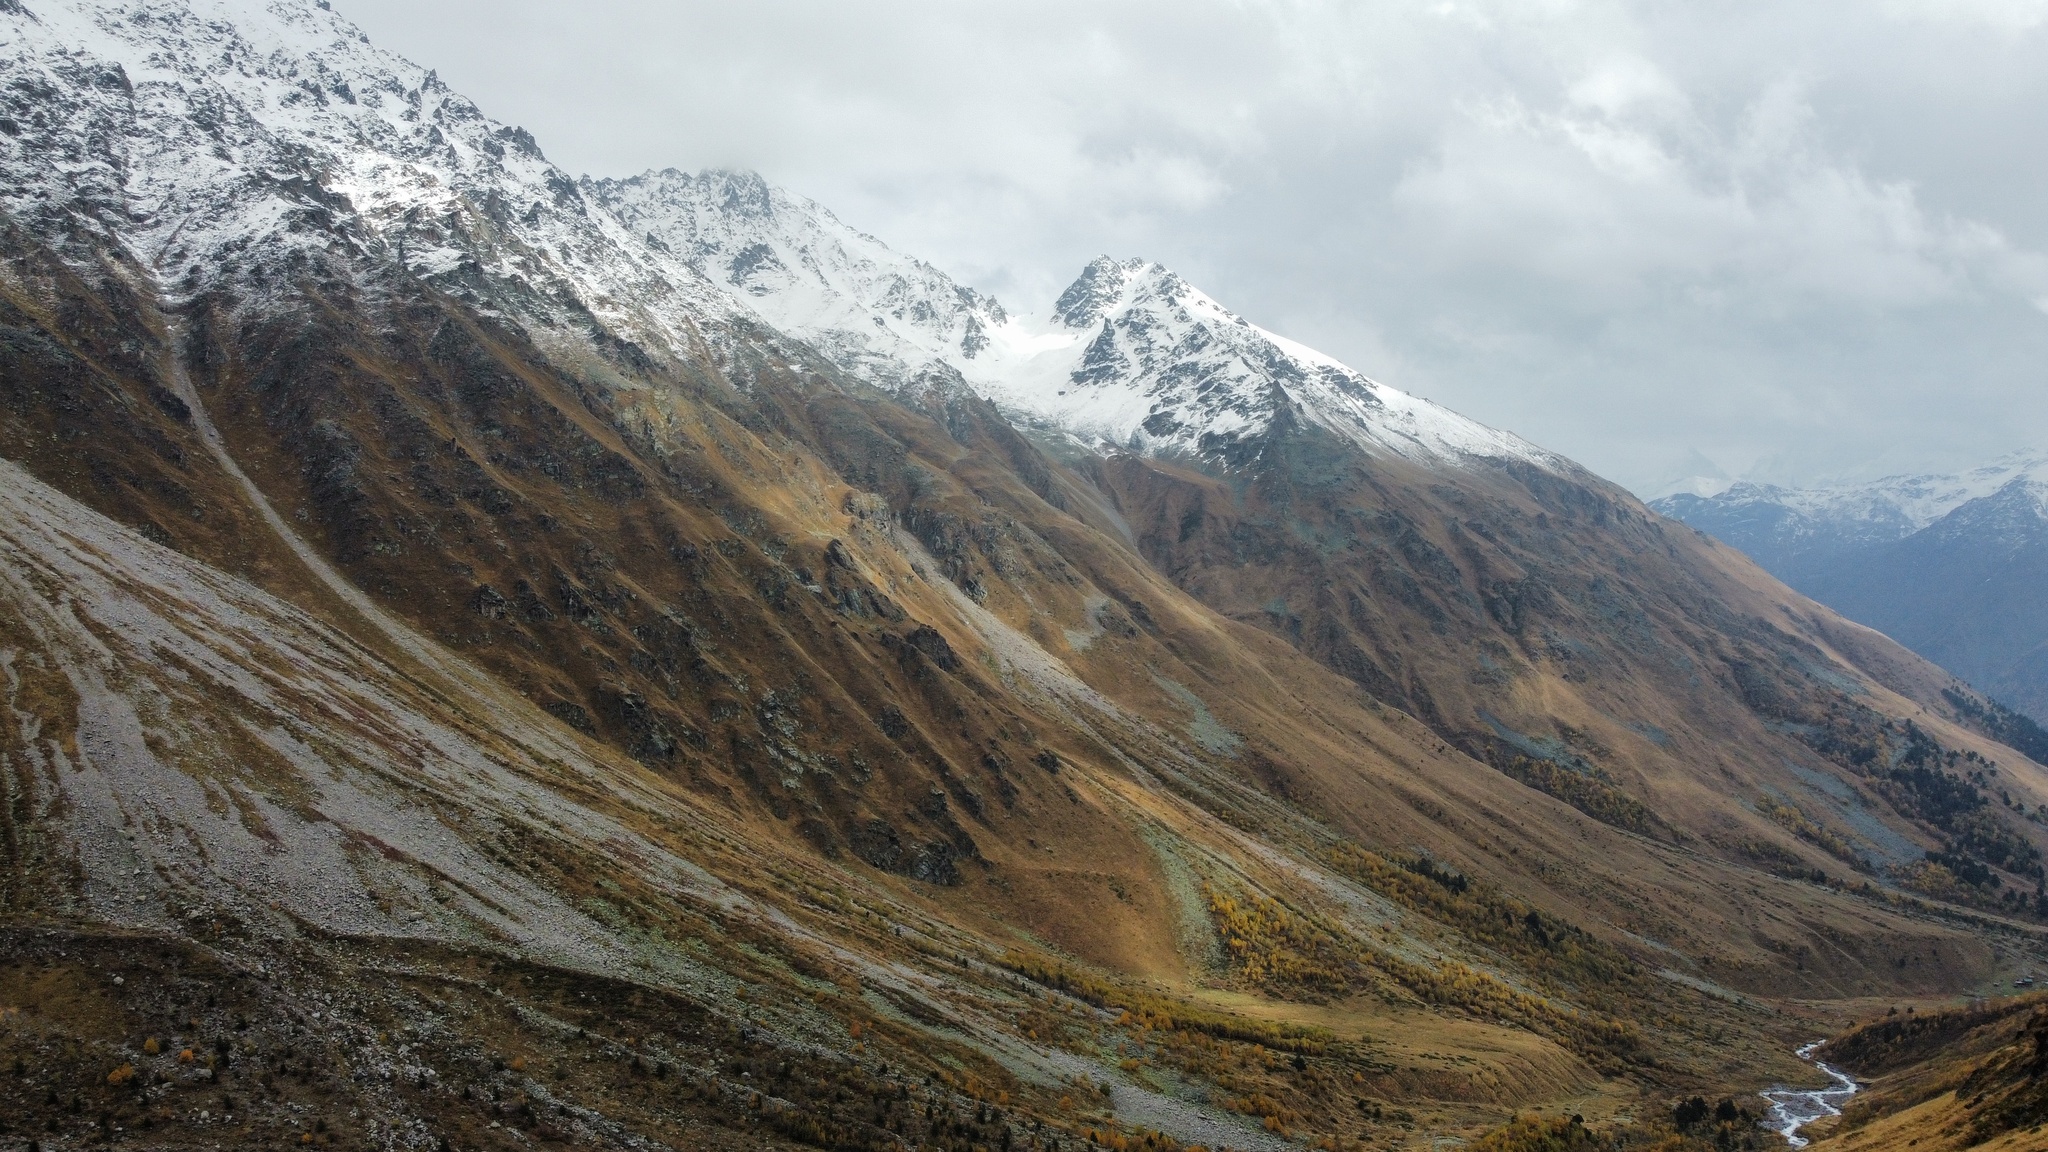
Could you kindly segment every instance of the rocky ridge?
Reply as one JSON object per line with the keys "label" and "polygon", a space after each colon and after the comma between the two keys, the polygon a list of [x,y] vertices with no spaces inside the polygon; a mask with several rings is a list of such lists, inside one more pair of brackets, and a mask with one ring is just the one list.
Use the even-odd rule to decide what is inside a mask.
{"label": "rocky ridge", "polygon": [[429,71],[377,48],[326,4],[292,3],[263,7],[230,0],[200,0],[194,4],[45,3],[10,11],[7,30],[0,202],[22,224],[81,244],[90,236],[122,246],[172,300],[232,286],[245,292],[277,276],[320,275],[334,257],[387,261],[484,311],[586,339],[597,327],[671,357],[743,313],[687,263],[642,243],[584,201],[576,181],[547,161],[528,132],[491,120]]}

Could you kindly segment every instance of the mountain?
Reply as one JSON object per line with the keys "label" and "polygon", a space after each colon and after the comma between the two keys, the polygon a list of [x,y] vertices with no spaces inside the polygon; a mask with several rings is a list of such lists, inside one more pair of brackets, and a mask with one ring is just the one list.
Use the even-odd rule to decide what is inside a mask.
{"label": "mountain", "polygon": [[[1645,829],[1660,825],[1640,790],[1695,785],[1694,759],[1728,745],[1730,717],[1696,700],[1699,627],[1730,643],[1709,658],[1741,667],[1813,667],[1809,654],[1764,615],[1729,610],[1751,596],[1752,577],[1713,557],[1682,555],[1638,503],[1566,460],[1382,384],[1243,321],[1166,269],[1141,260],[1094,260],[1041,318],[1003,306],[749,174],[663,172],[600,185],[603,203],[673,251],[693,253],[709,277],[723,267],[764,321],[802,336],[853,374],[894,388],[921,381],[988,396],[1044,448],[1085,475],[1080,490],[1036,489],[1063,508],[1094,512],[1181,588],[1228,617],[1273,633],[1383,701],[1421,719],[1454,747],[1614,823]],[[1907,865],[1921,850],[1870,827],[1836,856]],[[1780,689],[1731,683],[1750,714],[1774,725]],[[1885,507],[1899,517],[1945,497],[1902,484]],[[1919,689],[1957,720],[1965,716],[1927,680]],[[736,270],[770,263],[791,273],[749,279]],[[1825,624],[1809,636],[1833,647],[1849,643]],[[1810,737],[1824,751],[1847,737]],[[1973,718],[1990,706],[1962,696]]]}
{"label": "mountain", "polygon": [[1645,499],[1654,503],[1657,499],[1682,493],[1704,498],[1718,495],[1734,485],[1735,480],[1713,461],[1694,448],[1681,468],[1686,474],[1656,487],[1645,494]]}
{"label": "mountain", "polygon": [[0,1137],[71,1144],[960,1148],[1398,1146],[1477,1136],[1527,1106],[1619,1126],[1673,1092],[1736,1092],[1799,1071],[1790,1048],[1867,997],[1956,994],[2041,956],[2041,770],[1971,726],[1985,705],[1914,655],[1812,603],[1563,459],[1380,384],[1249,324],[1156,264],[1098,260],[1050,309],[1017,313],[750,175],[581,179],[314,0],[0,0],[0,869]]}
{"label": "mountain", "polygon": [[685,261],[697,274],[731,291],[737,301],[780,331],[805,339],[866,378],[901,388],[934,369],[1003,355],[1008,346],[992,348],[992,334],[1007,329],[1011,321],[998,301],[957,285],[935,267],[891,251],[882,243],[843,224],[821,205],[772,187],[755,174],[714,171],[695,176],[667,169],[628,180],[583,180],[585,196],[653,248]]}
{"label": "mountain", "polygon": [[1712,498],[1674,495],[1651,505],[1746,552],[1790,585],[1854,619],[1877,628],[1997,698],[2036,716],[2048,716],[2048,539],[2048,455],[2020,453],[1963,474],[1894,477],[1868,484],[1805,490],[1739,484]]}
{"label": "mountain", "polygon": [[1807,571],[1830,565],[1843,553],[1898,541],[1923,529],[1972,501],[1987,498],[2013,483],[2032,488],[2048,482],[2048,454],[2018,453],[1965,473],[1944,475],[1899,475],[1872,482],[1801,489],[1743,482],[1714,485],[1709,493],[1677,492],[1651,500],[1651,506],[1743,549],[1775,573],[1790,572],[1802,577]]}
{"label": "mountain", "polygon": [[1139,259],[1093,261],[1042,318],[1022,315],[845,225],[816,203],[769,187],[755,174],[712,171],[693,176],[667,169],[622,181],[590,181],[592,198],[664,250],[680,254],[707,277],[728,284],[769,324],[812,343],[851,372],[896,385],[927,378],[955,379],[1010,413],[1098,443],[1145,452],[1227,462],[1278,423],[1305,422],[1324,428],[1369,452],[1389,452],[1428,462],[1489,455],[1569,468],[1565,462],[1521,440],[1374,381],[1317,352],[1250,324],[1160,265]]}
{"label": "mountain", "polygon": [[1895,1010],[1830,1041],[1817,1055],[1855,1072],[1868,1089],[1853,1096],[1839,1119],[1823,1121],[1812,1148],[1819,1152],[1851,1147],[1881,1152],[1911,1148],[1934,1150],[1977,1148],[2006,1152],[2039,1146],[2048,1118],[2048,1016],[2038,994],[2023,994],[1934,1012],[1900,1014]]}

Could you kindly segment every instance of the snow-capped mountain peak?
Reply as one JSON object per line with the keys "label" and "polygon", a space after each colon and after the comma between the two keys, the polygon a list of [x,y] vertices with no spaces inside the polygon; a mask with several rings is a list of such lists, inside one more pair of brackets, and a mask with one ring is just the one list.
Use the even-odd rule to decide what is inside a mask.
{"label": "snow-capped mountain peak", "polygon": [[1092,260],[1042,320],[1023,316],[839,220],[821,206],[743,173],[664,170],[626,180],[585,181],[585,193],[626,227],[728,289],[771,326],[805,340],[856,375],[889,388],[947,379],[972,388],[1020,418],[1124,449],[1228,459],[1281,423],[1321,427],[1368,450],[1441,463],[1504,457],[1563,468],[1565,462],[1521,440],[1369,379],[1337,361],[1247,322],[1157,262],[1102,257]]}
{"label": "snow-capped mountain peak", "polygon": [[849,227],[821,205],[767,184],[755,173],[709,170],[695,174],[666,169],[623,180],[585,180],[586,195],[652,247],[674,254],[706,278],[728,289],[772,326],[810,342],[853,372],[887,385],[905,383],[937,362],[971,362],[988,347],[990,330],[1009,321],[997,301],[959,285],[930,265],[892,250],[874,238]]}
{"label": "snow-capped mountain peak", "polygon": [[1014,370],[976,382],[999,402],[1096,439],[1138,450],[1231,459],[1279,426],[1321,428],[1367,451],[1447,464],[1474,458],[1511,458],[1559,468],[1564,462],[1507,433],[1486,427],[1427,401],[1371,380],[1332,358],[1250,323],[1159,263],[1102,257],[1091,262],[1055,304],[1048,333],[1023,333],[1013,343],[1033,350]]}
{"label": "snow-capped mountain peak", "polygon": [[225,285],[241,295],[266,283],[357,257],[398,265],[483,308],[574,333],[597,321],[653,350],[680,348],[700,339],[706,322],[744,314],[686,264],[640,243],[586,203],[573,179],[547,161],[528,132],[491,120],[432,73],[373,45],[322,0],[29,0],[0,6],[0,192],[0,207],[49,234],[96,233],[113,238],[174,297]]}
{"label": "snow-capped mountain peak", "polygon": [[1118,260],[1101,255],[1088,264],[1077,279],[1066,289],[1054,304],[1053,319],[1068,328],[1089,328],[1099,323],[1107,314],[1121,306],[1132,283],[1151,269],[1171,277],[1164,268],[1139,259]]}
{"label": "snow-capped mountain peak", "polygon": [[1249,323],[1160,264],[1134,259],[1093,261],[1050,311],[1023,316],[751,173],[656,171],[626,181],[574,179],[548,162],[526,132],[490,119],[428,71],[381,50],[319,0],[9,0],[0,18],[0,209],[55,236],[81,227],[115,239],[171,299],[222,287],[243,298],[294,277],[352,275],[394,265],[579,356],[593,324],[660,357],[720,342],[720,325],[750,315],[808,344],[855,376],[886,387],[971,387],[1012,413],[1119,449],[1235,460],[1277,429],[1322,429],[1367,451],[1442,464],[1497,457],[1565,466],[1528,443],[1376,382],[1330,358]]}

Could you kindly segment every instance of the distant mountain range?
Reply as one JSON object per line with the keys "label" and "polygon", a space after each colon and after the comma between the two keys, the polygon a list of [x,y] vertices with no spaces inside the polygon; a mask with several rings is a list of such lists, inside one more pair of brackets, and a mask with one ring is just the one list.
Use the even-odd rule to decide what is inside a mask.
{"label": "distant mountain range", "polygon": [[1894,476],[1871,483],[1799,489],[1739,482],[1708,494],[1681,492],[1652,501],[1650,506],[1740,549],[1794,588],[1858,621],[1885,632],[1989,694],[2038,719],[2048,718],[2048,451],[2016,454],[1960,474]]}

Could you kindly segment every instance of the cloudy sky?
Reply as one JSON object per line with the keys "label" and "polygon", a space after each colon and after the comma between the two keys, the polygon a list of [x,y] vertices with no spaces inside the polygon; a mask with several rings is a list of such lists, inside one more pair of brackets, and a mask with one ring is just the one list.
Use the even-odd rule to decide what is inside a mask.
{"label": "cloudy sky", "polygon": [[2048,0],[1578,2],[1099,0],[1036,3],[762,0],[334,0],[376,40],[438,71],[493,116],[527,126],[563,167],[604,176],[664,168],[748,167],[1020,309],[1041,310],[1093,255],[1143,255],[1166,263],[1247,318],[1329,352],[1372,375],[1558,449],[1639,490],[1694,471],[1698,453],[1732,473],[1793,482],[1969,464],[2048,441]]}

